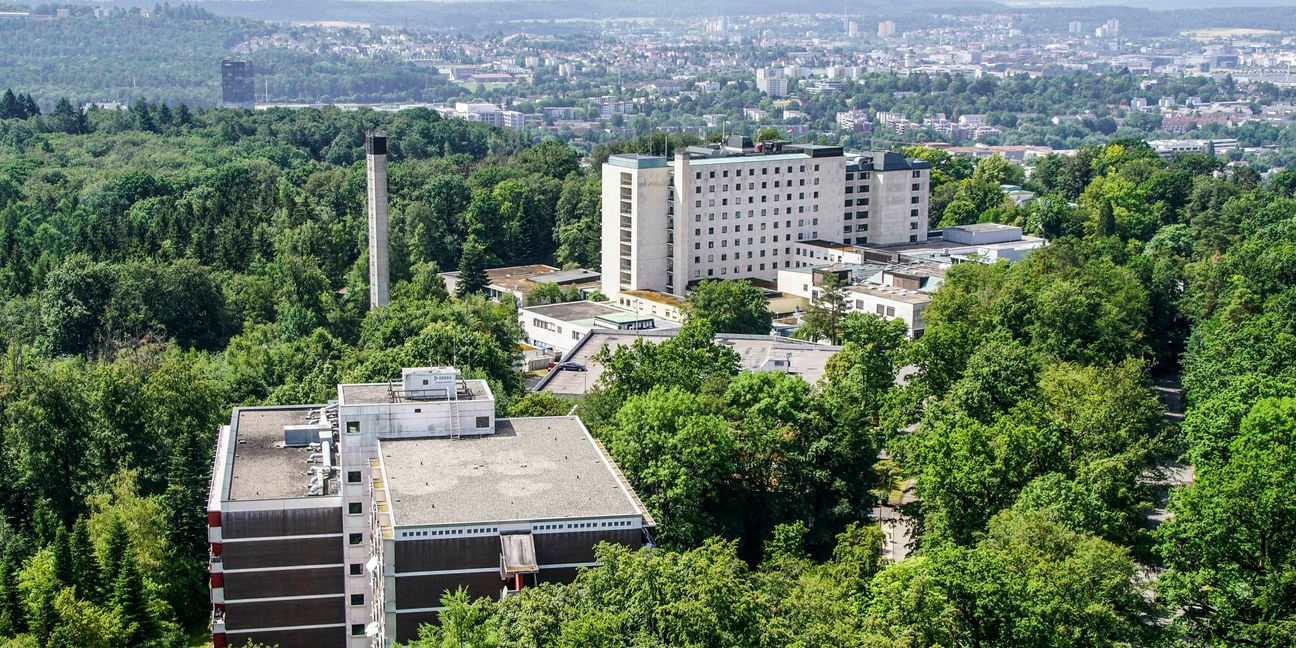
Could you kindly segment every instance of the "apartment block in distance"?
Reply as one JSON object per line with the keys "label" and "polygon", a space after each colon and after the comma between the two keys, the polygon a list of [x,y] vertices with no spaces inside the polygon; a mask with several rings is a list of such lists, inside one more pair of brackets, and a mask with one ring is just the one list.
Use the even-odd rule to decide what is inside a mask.
{"label": "apartment block in distance", "polygon": [[897,153],[883,151],[846,155],[841,147],[770,142],[757,145],[744,136],[734,136],[722,144],[688,147],[669,159],[660,156],[612,155],[602,168],[602,277],[604,294],[611,298],[625,291],[654,291],[683,296],[691,285],[703,280],[750,278],[774,283],[781,268],[796,267],[796,242],[813,240],[876,245],[920,242],[926,239],[930,164],[921,160],[910,160]]}
{"label": "apartment block in distance", "polygon": [[225,59],[221,61],[222,106],[228,108],[255,108],[255,79],[252,61]]}
{"label": "apartment block in distance", "polygon": [[654,522],[604,450],[576,417],[495,419],[495,399],[485,381],[465,379],[452,367],[404,369],[399,379],[380,383],[338,385],[337,400],[315,405],[237,408],[219,435],[208,507],[214,647],[239,646],[250,640],[286,648],[383,648],[415,639],[421,624],[435,622],[443,593],[463,587],[474,597],[501,598],[538,583],[571,580],[580,568],[595,566],[593,547],[600,541],[637,547],[650,543]]}

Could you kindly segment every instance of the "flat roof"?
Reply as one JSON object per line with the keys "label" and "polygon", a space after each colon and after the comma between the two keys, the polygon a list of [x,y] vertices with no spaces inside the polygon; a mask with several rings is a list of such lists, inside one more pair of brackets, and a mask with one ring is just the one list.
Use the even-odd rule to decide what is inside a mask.
{"label": "flat roof", "polygon": [[664,157],[639,154],[618,154],[610,156],[607,160],[607,164],[618,167],[629,168],[663,168],[667,166],[667,159]]}
{"label": "flat roof", "polygon": [[[748,371],[758,370],[769,358],[785,359],[791,354],[791,370],[813,385],[823,376],[828,359],[840,350],[841,346],[832,346],[768,335],[716,334],[716,341],[734,350],[739,356],[739,368]],[[678,333],[679,329],[635,331],[596,329],[587,334],[563,359],[585,365],[586,371],[559,370],[556,366],[537,386],[535,390],[561,394],[583,394],[596,385],[603,371],[603,366],[591,359],[603,348],[614,349],[632,344],[636,339],[655,344],[669,339]]]}
{"label": "flat roof", "polygon": [[781,153],[773,154],[757,153],[744,155],[740,154],[735,155],[690,159],[689,166],[739,163],[758,163],[774,161],[807,160],[811,158],[811,154],[800,152],[796,153]]}
{"label": "flat roof", "polygon": [[[400,379],[392,382],[353,384],[338,384],[341,405],[390,404],[408,402],[417,402],[419,399],[407,399],[403,397],[403,387]],[[460,389],[457,396],[458,400],[473,400],[494,398],[486,381],[479,379],[465,379],[460,382]]]}
{"label": "flat roof", "polygon": [[395,526],[436,525],[637,515],[645,514],[611,464],[575,416],[497,419],[496,434],[455,439],[435,438],[380,440],[379,448]]}
{"label": "flat roof", "polygon": [[526,311],[567,322],[598,317],[606,317],[625,312],[603,303],[586,300],[525,307]]}
{"label": "flat roof", "polygon": [[[228,500],[263,500],[307,497],[309,479],[305,474],[309,466],[307,459],[311,451],[304,447],[284,447],[284,427],[290,425],[302,425],[307,423],[307,414],[323,406],[317,405],[297,405],[299,406],[264,408],[239,408],[235,410],[231,433],[235,435]],[[338,479],[330,481],[330,491],[336,491]]]}
{"label": "flat roof", "polygon": [[867,283],[852,285],[846,288],[847,292],[860,293],[904,303],[915,304],[927,303],[931,301],[931,295],[923,292]]}
{"label": "flat roof", "polygon": [[1020,227],[1004,224],[988,222],[986,223],[978,223],[962,225],[950,226],[943,229],[950,229],[961,230],[971,232],[985,232],[1014,230],[1021,231]]}
{"label": "flat roof", "polygon": [[684,299],[673,294],[650,290],[623,290],[620,294],[648,300],[672,306],[682,306],[686,303]]}

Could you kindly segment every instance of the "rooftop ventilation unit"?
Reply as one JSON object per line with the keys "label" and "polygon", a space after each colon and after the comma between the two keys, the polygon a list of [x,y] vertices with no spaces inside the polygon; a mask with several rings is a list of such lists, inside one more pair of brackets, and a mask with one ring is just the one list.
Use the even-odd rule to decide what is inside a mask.
{"label": "rooftop ventilation unit", "polygon": [[452,367],[428,367],[426,368],[406,368],[402,370],[402,385],[405,398],[420,400],[452,400],[456,398],[459,375],[458,370]]}

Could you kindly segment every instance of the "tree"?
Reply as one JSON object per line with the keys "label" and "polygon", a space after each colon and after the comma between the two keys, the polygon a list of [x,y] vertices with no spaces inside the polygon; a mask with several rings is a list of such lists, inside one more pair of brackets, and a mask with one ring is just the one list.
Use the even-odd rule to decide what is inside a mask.
{"label": "tree", "polygon": [[52,549],[47,548],[39,551],[26,561],[19,576],[18,584],[26,614],[27,623],[31,631],[42,644],[47,643],[58,624],[57,613],[54,608],[55,598],[62,586],[57,577],[57,567]]}
{"label": "tree", "polygon": [[827,338],[831,344],[837,344],[842,332],[842,326],[848,311],[845,288],[848,284],[846,280],[834,272],[826,272],[819,275],[822,279],[816,296],[812,300],[803,317],[802,325],[796,332],[797,337],[813,340]]}
{"label": "tree", "polygon": [[975,204],[967,200],[954,200],[945,207],[939,222],[939,227],[947,227],[970,224],[978,222],[981,216]]}
{"label": "tree", "polygon": [[437,624],[425,624],[419,627],[419,638],[410,644],[408,648],[492,648],[500,645],[494,630],[486,623],[492,608],[491,600],[483,598],[470,600],[467,591],[461,587],[452,593],[448,592],[441,597],[443,609],[439,615]]}
{"label": "tree", "polygon": [[611,350],[605,347],[594,356],[593,361],[603,365],[604,370],[599,380],[600,387],[609,399],[619,404],[632,396],[646,393],[655,387],[676,387],[692,393],[720,389],[738,372],[739,356],[729,347],[716,343],[714,330],[706,319],[686,322],[675,336],[663,342],[655,343],[640,339],[629,345]]}
{"label": "tree", "polygon": [[1196,481],[1173,494],[1169,509],[1173,516],[1157,530],[1157,550],[1170,570],[1160,578],[1156,589],[1179,614],[1175,624],[1189,634],[1207,641],[1238,642],[1261,646],[1289,645],[1296,637],[1296,606],[1289,592],[1296,574],[1296,453],[1296,398],[1259,399],[1242,421],[1237,437],[1229,446],[1229,458],[1224,464],[1199,470]]}
{"label": "tree", "polygon": [[87,648],[112,648],[126,644],[128,637],[123,626],[123,619],[116,614],[114,610],[104,610],[87,601],[76,598],[74,588],[65,588],[58,593],[53,602],[55,612],[59,620],[59,625],[52,633],[49,644],[53,646],[75,646]]}
{"label": "tree", "polygon": [[714,497],[731,489],[730,479],[735,468],[735,441],[725,421],[712,413],[697,395],[676,388],[656,387],[645,394],[629,398],[617,413],[614,427],[603,433],[609,452],[662,524],[661,541],[668,546],[684,547],[693,546],[713,535],[724,535],[726,520],[717,519],[716,505],[722,505],[724,499]]}
{"label": "tree", "polygon": [[945,546],[883,569],[873,581],[874,595],[869,599],[866,628],[878,634],[878,640],[904,645],[1025,645],[1036,646],[1143,645],[1157,642],[1157,628],[1142,621],[1150,606],[1140,594],[1136,565],[1125,550],[1106,541],[1066,529],[1041,515],[1006,512],[996,516],[985,538],[971,548]]}
{"label": "tree", "polygon": [[26,630],[24,601],[20,578],[20,566],[14,557],[14,549],[7,547],[0,549],[3,553],[0,557],[0,636],[12,636],[17,635]]}
{"label": "tree", "polygon": [[508,415],[512,417],[566,416],[572,410],[574,403],[556,396],[548,392],[541,391],[528,393],[516,401],[509,407]]}
{"label": "tree", "polygon": [[73,526],[69,542],[70,546],[69,551],[71,562],[72,584],[82,597],[98,602],[103,594],[100,579],[101,569],[89,536],[88,525],[84,517],[79,517]]}
{"label": "tree", "polygon": [[687,317],[696,317],[708,320],[717,332],[766,335],[770,332],[772,319],[763,290],[745,280],[723,281],[708,280],[697,285],[689,294],[686,304]]}
{"label": "tree", "polygon": [[143,579],[133,553],[128,546],[126,550],[119,559],[120,568],[116,578],[111,585],[111,595],[108,602],[113,606],[116,617],[122,626],[126,645],[136,645],[156,637],[158,629],[150,607]]}
{"label": "tree", "polygon": [[459,262],[459,274],[456,287],[456,296],[461,298],[466,295],[483,293],[489,282],[486,272],[485,248],[473,234],[464,243]]}
{"label": "tree", "polygon": [[22,108],[17,98],[12,89],[6,89],[2,97],[0,95],[0,119],[22,119]]}

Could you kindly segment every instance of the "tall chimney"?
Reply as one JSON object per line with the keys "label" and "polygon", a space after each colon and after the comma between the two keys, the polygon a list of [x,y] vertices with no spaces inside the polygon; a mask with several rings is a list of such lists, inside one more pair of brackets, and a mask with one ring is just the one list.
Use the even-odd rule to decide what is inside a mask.
{"label": "tall chimney", "polygon": [[368,218],[369,268],[370,308],[385,306],[389,304],[389,260],[387,198],[387,138],[383,132],[368,132],[366,136],[367,196]]}

